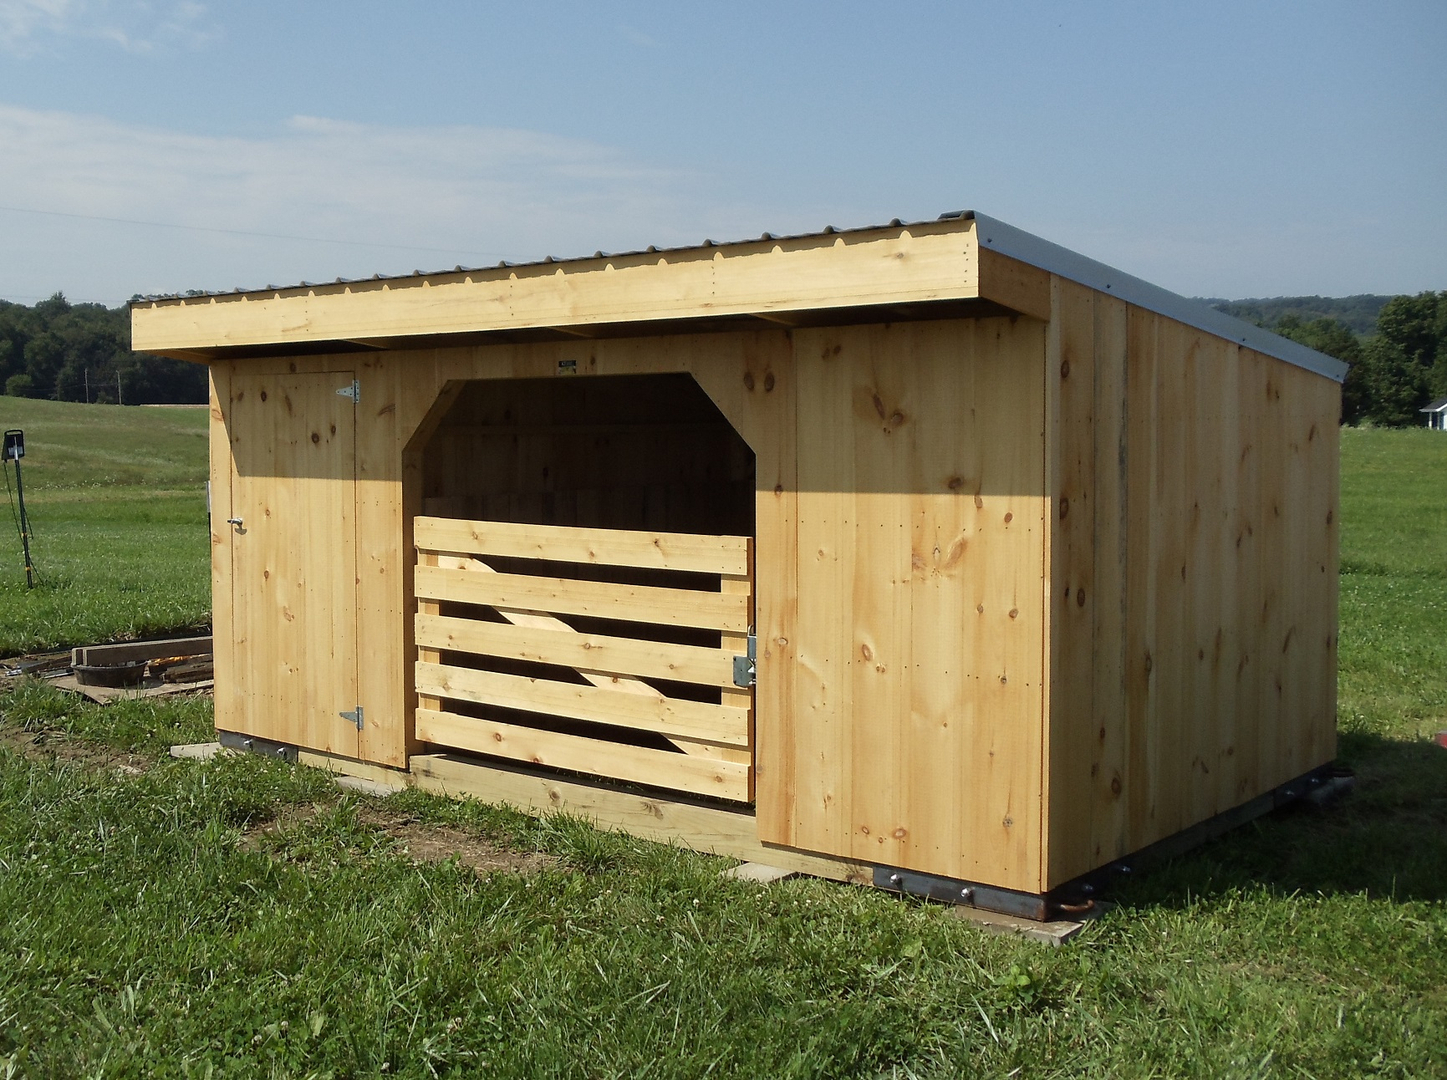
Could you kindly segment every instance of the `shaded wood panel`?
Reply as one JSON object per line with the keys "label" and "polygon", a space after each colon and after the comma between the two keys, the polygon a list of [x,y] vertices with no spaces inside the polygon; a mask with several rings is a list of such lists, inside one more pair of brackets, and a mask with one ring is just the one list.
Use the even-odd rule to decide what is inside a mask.
{"label": "shaded wood panel", "polygon": [[226,521],[234,515],[232,508],[232,476],[234,472],[227,422],[230,411],[230,384],[235,365],[217,362],[209,368],[209,451],[210,511],[209,530],[212,603],[214,694],[214,719],[218,730],[242,731],[243,705],[240,701],[241,683],[234,647],[234,616],[232,607],[231,526]]}
{"label": "shaded wood panel", "polygon": [[[1061,329],[1050,363],[1061,375],[1062,417],[1056,463],[1056,501],[1071,507],[1052,527],[1052,621],[1048,880],[1054,885],[1244,802],[1330,759],[1334,752],[1336,612],[1337,383],[1066,282],[1056,295]],[[1065,590],[1094,579],[1083,606],[1067,604]],[[1095,372],[1088,387],[1070,385],[1084,364]],[[1092,500],[1095,512],[1077,517],[1076,508]]]}
{"label": "shaded wood panel", "polygon": [[691,376],[677,372],[646,376],[469,381],[425,448],[423,510],[432,514],[498,521],[607,529],[643,529],[710,534],[740,534],[752,532],[754,485],[752,452]]}
{"label": "shaded wood panel", "polygon": [[1039,881],[1044,497],[1043,325],[1032,320],[988,320],[800,331],[795,334],[798,387],[798,609],[794,639],[794,706],[775,720],[789,774],[761,781],[760,804],[777,808],[777,816],[760,816],[761,839],[887,864],[1032,889]]}
{"label": "shaded wood panel", "polygon": [[358,755],[358,728],[338,714],[358,706],[357,665],[356,479],[355,411],[350,401],[337,395],[339,380],[334,374],[231,374],[226,421],[230,466],[230,516],[240,521],[226,526],[231,582],[230,646],[234,675],[232,695],[221,715],[240,732],[351,757]]}

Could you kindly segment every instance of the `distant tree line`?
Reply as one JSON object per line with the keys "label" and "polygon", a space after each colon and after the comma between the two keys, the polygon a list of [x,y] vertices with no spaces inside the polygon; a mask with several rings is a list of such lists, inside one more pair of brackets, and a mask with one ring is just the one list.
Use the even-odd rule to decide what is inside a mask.
{"label": "distant tree line", "polygon": [[1218,309],[1257,324],[1352,365],[1343,387],[1343,423],[1397,427],[1423,424],[1420,409],[1434,399],[1447,397],[1447,292],[1426,292],[1411,296],[1358,296],[1339,299],[1316,297],[1277,298],[1270,300],[1210,301]]}
{"label": "distant tree line", "polygon": [[204,403],[207,399],[207,371],[202,365],[131,352],[130,343],[130,316],[126,306],[110,309],[97,303],[72,304],[58,293],[31,306],[0,301],[0,387],[6,395],[72,401],[133,404]]}

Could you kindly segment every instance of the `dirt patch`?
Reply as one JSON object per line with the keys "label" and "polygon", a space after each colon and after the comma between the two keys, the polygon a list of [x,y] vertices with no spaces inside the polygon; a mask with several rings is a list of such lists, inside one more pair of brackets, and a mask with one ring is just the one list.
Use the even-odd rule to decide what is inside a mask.
{"label": "dirt patch", "polygon": [[[399,851],[416,863],[438,863],[454,858],[482,876],[498,873],[536,873],[557,862],[555,857],[535,852],[514,852],[491,840],[452,826],[428,823],[412,815],[365,806],[358,810],[358,823],[384,834],[397,844]],[[268,841],[284,837],[287,833],[303,826],[318,814],[317,806],[287,806],[276,818],[246,831],[240,840],[243,850],[261,850],[268,846]]]}
{"label": "dirt patch", "polygon": [[557,861],[554,857],[536,852],[522,853],[511,851],[491,840],[451,826],[431,824],[409,815],[388,812],[365,806],[359,812],[359,821],[382,831],[395,840],[406,854],[416,863],[441,862],[453,858],[483,874],[498,872],[536,873]]}
{"label": "dirt patch", "polygon": [[243,831],[239,845],[242,850],[251,851],[262,851],[268,846],[268,841],[284,839],[287,834],[303,826],[315,816],[319,807],[312,805],[301,805],[292,804],[283,806],[275,817],[265,822],[249,827]]}
{"label": "dirt patch", "polygon": [[146,756],[110,747],[86,739],[73,737],[62,731],[50,728],[29,729],[7,725],[0,728],[0,745],[30,760],[52,763],[57,762],[100,771],[109,771],[132,776],[140,775],[149,769],[154,762]]}

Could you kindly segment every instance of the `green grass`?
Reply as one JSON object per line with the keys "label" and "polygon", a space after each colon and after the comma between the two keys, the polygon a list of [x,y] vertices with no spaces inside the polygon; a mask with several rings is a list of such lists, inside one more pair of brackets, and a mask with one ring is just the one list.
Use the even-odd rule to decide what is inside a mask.
{"label": "green grass", "polygon": [[0,551],[0,656],[61,646],[152,636],[171,629],[203,627],[209,622],[210,596],[205,489],[207,469],[207,409],[123,407],[31,400],[0,396],[0,426],[25,430],[27,454],[21,463],[30,528],[32,560],[38,574],[37,588],[27,590],[12,487]]}
{"label": "green grass", "polygon": [[[1341,700],[1342,758],[1358,770],[1359,789],[1333,812],[1285,811],[1121,884],[1117,907],[1063,950],[983,934],[941,907],[804,879],[763,888],[718,879],[719,860],[595,831],[565,817],[545,820],[411,792],[382,804],[341,794],[320,774],[251,757],[182,764],[163,757],[169,743],[205,738],[210,724],[205,700],[93,708],[31,683],[0,698],[0,1076],[66,1076],[930,1076],[1428,1077],[1447,1074],[1447,754],[1425,738],[1447,724],[1447,506],[1447,440],[1415,433],[1347,431],[1344,438]],[[452,828],[556,859],[539,872],[479,875],[460,862],[415,864],[379,813]],[[18,740],[49,733],[57,759]],[[255,827],[276,818],[290,824],[260,836]]]}

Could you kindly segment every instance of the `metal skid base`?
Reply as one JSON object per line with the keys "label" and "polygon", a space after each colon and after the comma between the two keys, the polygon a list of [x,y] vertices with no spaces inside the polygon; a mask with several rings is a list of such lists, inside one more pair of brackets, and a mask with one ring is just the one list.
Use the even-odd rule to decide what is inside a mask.
{"label": "metal skid base", "polygon": [[1329,764],[1318,767],[1235,808],[1223,812],[1123,858],[1092,871],[1043,894],[1015,891],[977,882],[940,877],[904,869],[879,866],[873,870],[873,885],[882,889],[1040,922],[1058,918],[1077,919],[1091,912],[1109,880],[1119,874],[1130,874],[1136,864],[1170,858],[1203,844],[1276,809],[1303,800],[1324,803],[1348,790],[1354,782],[1350,773]]}

